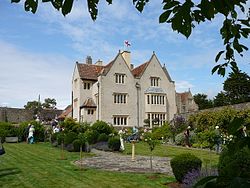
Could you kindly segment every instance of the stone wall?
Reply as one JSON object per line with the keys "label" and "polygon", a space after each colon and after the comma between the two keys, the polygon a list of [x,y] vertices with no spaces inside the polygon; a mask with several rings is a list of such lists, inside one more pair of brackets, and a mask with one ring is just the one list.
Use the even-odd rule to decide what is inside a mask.
{"label": "stone wall", "polygon": [[[19,108],[12,108],[4,107],[0,107],[0,122],[5,122],[18,123],[26,121],[34,120],[34,114],[32,110],[28,110]],[[40,119],[48,120],[53,119],[57,116],[55,115],[59,116],[62,112],[62,110],[48,110],[43,109],[40,114]]]}
{"label": "stone wall", "polygon": [[219,111],[225,108],[232,108],[236,110],[243,110],[250,109],[250,102],[246,102],[248,103],[243,103],[232,105],[225,106],[212,108],[207,109],[203,110],[196,111],[194,112],[190,112],[178,114],[180,115],[186,119],[188,119],[189,116],[194,114],[202,112],[206,112],[206,111],[208,112]]}

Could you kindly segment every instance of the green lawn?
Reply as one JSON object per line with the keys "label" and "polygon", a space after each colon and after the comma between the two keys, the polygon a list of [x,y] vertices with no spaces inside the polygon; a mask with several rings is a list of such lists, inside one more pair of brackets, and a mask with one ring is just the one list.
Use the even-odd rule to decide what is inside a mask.
{"label": "green lawn", "polygon": [[90,187],[96,188],[121,187],[137,187],[135,188],[144,187],[166,187],[164,184],[168,182],[174,181],[174,177],[166,177],[165,175],[155,174],[142,174],[126,173],[110,172],[92,169],[80,170],[71,163],[79,157],[78,153],[72,153],[66,152],[65,155],[68,160],[60,160],[60,149],[55,148],[47,144],[42,143],[31,145],[23,143],[16,144],[3,144],[7,154],[0,156],[0,187],[13,188],[20,188],[24,187],[31,188],[48,188],[52,187],[54,188],[61,187],[65,188]]}
{"label": "green lawn", "polygon": [[[211,152],[207,150],[203,150],[191,148],[179,147],[162,144],[158,144],[160,145],[156,145],[155,149],[153,151],[153,156],[157,156],[168,157],[172,158],[180,154],[189,152],[189,153],[193,154],[201,159],[204,167],[207,165],[208,167],[213,166],[211,167],[216,167],[218,163],[219,155],[218,156],[215,152]],[[150,155],[150,152],[148,144],[143,142],[141,142],[135,144],[135,151],[136,155]],[[131,154],[131,150],[132,146],[130,143],[125,143],[125,149],[124,154]]]}

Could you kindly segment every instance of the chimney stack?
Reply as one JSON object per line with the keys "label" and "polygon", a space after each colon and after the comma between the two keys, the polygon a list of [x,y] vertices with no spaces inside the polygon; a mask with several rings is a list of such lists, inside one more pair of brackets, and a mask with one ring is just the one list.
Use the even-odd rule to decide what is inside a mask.
{"label": "chimney stack", "polygon": [[99,59],[95,64],[95,65],[102,66],[103,62]]}
{"label": "chimney stack", "polygon": [[130,67],[131,70],[135,69],[134,68],[134,64],[131,64]]}
{"label": "chimney stack", "polygon": [[86,59],[86,64],[92,64],[92,60],[91,56],[87,56]]}
{"label": "chimney stack", "polygon": [[123,51],[121,54],[123,57],[129,68],[131,68],[131,64],[130,66],[131,62],[131,55],[129,51]]}

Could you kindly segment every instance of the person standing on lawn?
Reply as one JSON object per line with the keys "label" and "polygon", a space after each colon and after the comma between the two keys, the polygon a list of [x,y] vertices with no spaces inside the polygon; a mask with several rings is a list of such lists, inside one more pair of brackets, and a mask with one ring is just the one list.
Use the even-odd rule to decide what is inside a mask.
{"label": "person standing on lawn", "polygon": [[30,129],[29,127],[29,131],[28,140],[29,144],[33,144],[34,142],[34,134],[35,130],[34,125],[31,125]]}

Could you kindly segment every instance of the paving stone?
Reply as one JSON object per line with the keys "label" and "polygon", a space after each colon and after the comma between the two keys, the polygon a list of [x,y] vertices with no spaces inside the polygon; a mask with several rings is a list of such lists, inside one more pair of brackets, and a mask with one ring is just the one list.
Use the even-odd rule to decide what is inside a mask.
{"label": "paving stone", "polygon": [[152,160],[153,168],[151,171],[150,166],[150,156],[135,156],[135,161],[131,161],[131,156],[125,155],[123,155],[119,153],[111,152],[107,152],[94,149],[90,150],[97,155],[93,157],[84,158],[80,160],[75,161],[75,164],[80,166],[81,165],[84,167],[101,169],[111,171],[129,172],[146,173],[152,172],[157,173],[163,173],[169,175],[173,175],[172,170],[170,166],[170,158],[166,157],[155,157],[153,156]]}

